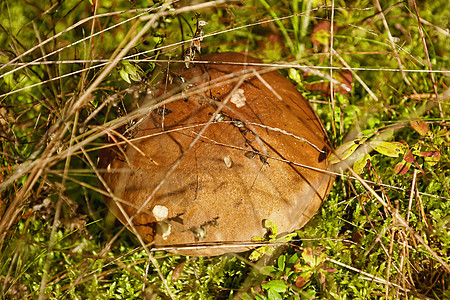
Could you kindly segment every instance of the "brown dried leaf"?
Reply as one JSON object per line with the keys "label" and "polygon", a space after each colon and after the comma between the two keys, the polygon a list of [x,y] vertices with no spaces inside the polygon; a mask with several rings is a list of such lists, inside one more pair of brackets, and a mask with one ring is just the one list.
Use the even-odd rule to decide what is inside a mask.
{"label": "brown dried leaf", "polygon": [[427,123],[421,120],[417,120],[419,121],[410,121],[410,123],[411,127],[415,130],[422,136],[426,135],[429,131],[429,128]]}
{"label": "brown dried leaf", "polygon": [[403,160],[409,163],[413,163],[414,162],[414,158],[412,153],[409,149],[406,154],[405,154],[403,159],[405,159]]}
{"label": "brown dried leaf", "polygon": [[177,267],[176,266],[172,273],[172,282],[176,282],[179,278],[183,271],[184,270],[185,262],[181,262]]}

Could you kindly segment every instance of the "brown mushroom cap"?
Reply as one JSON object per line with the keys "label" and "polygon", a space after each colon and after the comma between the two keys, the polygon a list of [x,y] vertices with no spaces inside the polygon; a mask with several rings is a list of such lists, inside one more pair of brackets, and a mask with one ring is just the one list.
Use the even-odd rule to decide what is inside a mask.
{"label": "brown mushroom cap", "polygon": [[[103,174],[104,180],[118,198],[132,205],[122,204],[128,216],[133,216],[139,207],[148,202],[132,221],[142,238],[158,246],[223,242],[228,243],[250,241],[252,237],[265,235],[266,231],[262,222],[267,219],[275,222],[281,234],[301,227],[314,215],[331,188],[333,177],[322,171],[328,169],[327,156],[331,148],[321,123],[310,105],[290,82],[277,71],[265,72],[263,68],[222,62],[250,62],[259,63],[260,61],[240,53],[218,53],[200,57],[211,64],[197,64],[187,69],[183,66],[171,70],[172,83],[168,85],[161,83],[160,94],[180,86],[188,98],[167,103],[163,109],[152,110],[137,128],[137,133],[131,141],[145,156],[129,145],[122,152],[109,148],[100,152],[99,168],[107,170]],[[194,249],[176,249],[171,252],[189,255],[215,255],[246,250],[250,247],[215,247]],[[116,202],[108,198],[107,203],[119,219],[126,224],[123,214],[119,212]],[[166,176],[175,163],[179,163],[172,173]],[[256,76],[254,70],[260,73],[263,80]],[[245,79],[241,85],[237,86],[241,77]],[[158,186],[156,193],[149,198]]]}

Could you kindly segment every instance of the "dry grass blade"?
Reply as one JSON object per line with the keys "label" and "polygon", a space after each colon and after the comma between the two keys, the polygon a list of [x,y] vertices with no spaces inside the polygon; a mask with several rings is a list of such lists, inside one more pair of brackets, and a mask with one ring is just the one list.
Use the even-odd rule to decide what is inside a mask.
{"label": "dry grass blade", "polygon": [[421,236],[409,227],[407,223],[401,215],[397,211],[392,209],[393,208],[384,201],[370,186],[349,166],[348,169],[351,173],[374,197],[379,203],[395,217],[397,221],[399,226],[404,227],[410,232],[410,234],[414,236],[433,256],[445,269],[447,273],[450,273],[450,268],[448,264],[432,249],[430,247]]}
{"label": "dry grass blade", "polygon": [[[416,1],[412,0],[413,5],[414,3],[414,8],[418,23],[418,28],[423,47],[428,67],[430,71],[432,70],[432,66],[430,61],[430,57],[428,52],[428,48],[425,39],[420,16],[419,18],[419,13]],[[438,97],[438,93],[437,86],[434,75],[431,71],[430,73],[430,77],[433,84],[433,89],[436,97]],[[443,115],[442,107],[440,102],[438,102],[438,105],[440,113],[441,118],[444,119],[444,113]]]}
{"label": "dry grass blade", "polygon": [[416,91],[413,89],[411,84],[403,70],[404,69],[398,52],[397,51],[395,43],[388,24],[385,17],[383,10],[378,0],[374,0],[375,7],[376,7],[380,14],[383,22],[383,25],[385,29],[388,36],[388,40],[391,45],[392,50],[397,60],[400,71],[404,80],[412,89],[416,95]]}

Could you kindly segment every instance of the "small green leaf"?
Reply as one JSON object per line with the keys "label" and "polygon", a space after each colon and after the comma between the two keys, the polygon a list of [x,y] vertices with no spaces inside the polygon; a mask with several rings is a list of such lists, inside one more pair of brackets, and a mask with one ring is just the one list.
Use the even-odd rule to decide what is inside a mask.
{"label": "small green leaf", "polygon": [[286,257],[285,255],[281,255],[278,259],[277,264],[278,262],[278,269],[283,270],[284,270],[286,263]]}
{"label": "small green leaf", "polygon": [[276,272],[276,268],[272,266],[263,266],[259,271],[261,274],[266,275],[270,275],[272,273]]}
{"label": "small green leaf", "polygon": [[314,268],[308,265],[304,265],[299,263],[300,264],[295,264],[294,267],[295,272],[301,272],[299,273],[303,272],[312,271]]}
{"label": "small green leaf", "polygon": [[335,164],[341,161],[341,159],[344,160],[354,153],[355,151],[360,145],[364,140],[360,141],[361,140],[355,140],[353,141],[347,142],[338,147],[335,151],[335,153],[332,153],[329,158],[329,162],[332,164]]}
{"label": "small green leaf", "polygon": [[279,242],[283,243],[291,241],[291,240],[297,236],[297,233],[292,233],[285,235],[277,239],[276,241]]}
{"label": "small green leaf", "polygon": [[366,120],[367,127],[372,128],[378,127],[377,126],[379,123],[380,125],[380,119],[378,117],[374,116],[372,117],[368,117]]}
{"label": "small green leaf", "polygon": [[298,83],[302,82],[302,79],[300,75],[298,70],[293,68],[290,68],[288,72],[289,74],[289,78],[290,78],[294,81]]}
{"label": "small green leaf", "polygon": [[400,155],[405,153],[405,147],[402,143],[396,142],[375,141],[371,141],[370,144],[373,148],[375,150],[381,154],[391,157],[399,157]]}
{"label": "small green leaf", "polygon": [[322,252],[323,253],[320,253],[317,257],[316,261],[316,265],[318,265],[326,261],[327,257],[327,254],[326,254]]}
{"label": "small green leaf", "polygon": [[156,65],[155,63],[150,63],[148,64],[149,66],[148,70],[147,68],[147,73],[153,71],[155,69]]}
{"label": "small green leaf", "polygon": [[129,79],[129,74],[124,70],[126,69],[121,69],[119,72],[120,75],[123,80],[130,84],[131,84],[130,77]]}
{"label": "small green leaf", "polygon": [[266,238],[262,237],[255,236],[250,239],[254,242],[262,242],[266,241]]}
{"label": "small green leaf", "polygon": [[360,174],[363,172],[365,165],[366,167],[367,162],[370,158],[370,156],[369,154],[365,154],[362,158],[356,161],[353,166],[353,170],[358,174]]}
{"label": "small green leaf", "polygon": [[268,292],[268,299],[271,300],[281,300],[283,299],[279,293],[277,291],[270,289]]}
{"label": "small green leaf", "polygon": [[273,221],[266,219],[264,221],[264,227],[270,231],[269,236],[269,237],[271,240],[275,239],[277,234],[278,234],[278,230],[277,225]]}
{"label": "small green leaf", "polygon": [[284,281],[280,280],[272,280],[268,282],[261,284],[261,286],[263,289],[270,290],[274,290],[278,292],[285,292],[288,288],[288,286]]}
{"label": "small green leaf", "polygon": [[130,79],[134,81],[141,81],[142,79],[140,74],[139,73],[139,68],[129,62],[125,60],[122,60],[121,63],[123,67],[119,72],[121,77],[126,81],[131,84]]}
{"label": "small green leaf", "polygon": [[306,263],[310,266],[315,266],[315,262],[312,248],[311,247],[307,247],[303,250],[302,255],[302,256]]}
{"label": "small green leaf", "polygon": [[294,270],[289,267],[286,266],[285,271],[284,269],[284,274],[286,277],[286,278],[290,277],[294,272],[295,274]]}
{"label": "small green leaf", "polygon": [[289,258],[288,261],[289,264],[294,264],[299,261],[300,258],[299,257],[300,252],[297,252]]}
{"label": "small green leaf", "polygon": [[258,260],[265,255],[268,249],[268,246],[263,246],[258,248],[254,250],[253,250],[249,257],[249,260],[254,262]]}

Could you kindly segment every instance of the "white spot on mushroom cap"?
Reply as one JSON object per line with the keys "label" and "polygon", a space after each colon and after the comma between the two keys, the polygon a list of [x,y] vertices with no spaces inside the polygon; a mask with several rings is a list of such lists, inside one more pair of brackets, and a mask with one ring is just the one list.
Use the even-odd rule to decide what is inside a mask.
{"label": "white spot on mushroom cap", "polygon": [[236,90],[231,97],[230,101],[235,104],[237,108],[244,106],[246,102],[246,99],[244,93],[244,89],[240,88]]}
{"label": "white spot on mushroom cap", "polygon": [[160,233],[162,236],[163,240],[166,240],[171,233],[171,225],[168,221],[164,221],[157,225],[159,225],[160,232],[157,233]]}
{"label": "white spot on mushroom cap", "polygon": [[160,205],[156,205],[153,209],[152,212],[154,216],[158,222],[165,220],[168,216],[168,208],[164,206]]}
{"label": "white spot on mushroom cap", "polygon": [[230,156],[225,156],[224,158],[224,162],[227,168],[231,168],[232,164],[232,161]]}

